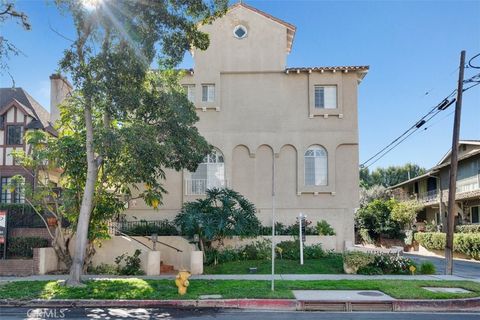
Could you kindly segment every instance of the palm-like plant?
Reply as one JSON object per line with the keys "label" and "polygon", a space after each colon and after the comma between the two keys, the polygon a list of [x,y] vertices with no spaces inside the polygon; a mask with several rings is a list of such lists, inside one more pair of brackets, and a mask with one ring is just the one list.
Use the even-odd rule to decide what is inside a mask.
{"label": "palm-like plant", "polygon": [[233,190],[226,188],[214,188],[207,190],[205,199],[198,199],[195,201],[185,203],[182,209],[175,219],[175,223],[181,230],[183,234],[192,237],[196,234],[199,234],[200,248],[205,252],[205,246],[210,247],[212,241],[221,241],[226,238],[234,236],[246,237],[259,235],[261,225],[259,220],[256,215],[256,209],[254,205],[239,193]]}

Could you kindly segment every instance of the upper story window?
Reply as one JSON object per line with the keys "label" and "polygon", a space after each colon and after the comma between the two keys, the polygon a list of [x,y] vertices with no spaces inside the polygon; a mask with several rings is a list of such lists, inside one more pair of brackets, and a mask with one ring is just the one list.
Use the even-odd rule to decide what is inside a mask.
{"label": "upper story window", "polygon": [[0,203],[24,203],[25,198],[24,197],[24,187],[23,183],[15,188],[13,189],[9,188],[8,186],[11,182],[12,177],[2,177],[0,181]]}
{"label": "upper story window", "polygon": [[248,33],[248,32],[245,26],[241,25],[239,25],[235,27],[233,31],[234,36],[238,39],[242,39],[246,37]]}
{"label": "upper story window", "polygon": [[207,189],[218,187],[223,187],[226,185],[225,180],[225,175],[224,158],[222,152],[215,148],[210,154],[208,154],[198,166],[195,172],[190,173],[190,179],[186,179],[186,193],[192,195],[201,195],[205,194]]}
{"label": "upper story window", "polygon": [[326,186],[328,183],[328,168],[327,151],[322,147],[317,145],[309,147],[305,153],[304,157],[305,171],[305,186]]}
{"label": "upper story window", "polygon": [[195,85],[188,84],[190,85],[184,85],[185,92],[187,96],[189,101],[193,103],[195,102]]}
{"label": "upper story window", "polygon": [[202,86],[202,102],[214,102],[215,98],[215,85],[213,84],[205,84],[203,85]]}
{"label": "upper story window", "polygon": [[4,126],[5,118],[3,115],[0,115],[0,130],[4,130]]}
{"label": "upper story window", "polygon": [[315,108],[324,109],[337,109],[337,88],[338,87],[334,86],[314,85],[315,95]]}
{"label": "upper story window", "polygon": [[8,125],[7,128],[7,145],[19,145],[23,144],[23,126],[21,125]]}

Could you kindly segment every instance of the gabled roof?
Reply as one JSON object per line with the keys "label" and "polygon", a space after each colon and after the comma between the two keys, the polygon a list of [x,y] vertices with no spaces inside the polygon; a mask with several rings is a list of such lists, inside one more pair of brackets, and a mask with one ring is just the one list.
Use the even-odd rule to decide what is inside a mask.
{"label": "gabled roof", "polygon": [[[480,140],[460,140],[459,142],[459,146],[462,145],[476,145],[480,146]],[[437,164],[437,166],[441,165],[444,161],[446,161],[451,154],[451,150],[449,150],[441,159]]]}
{"label": "gabled roof", "polygon": [[[411,183],[429,176],[431,176],[439,172],[439,170],[450,165],[450,161],[446,161],[452,152],[450,150],[442,159],[439,163],[430,169],[424,174],[411,179],[405,181],[393,186],[389,187],[389,189],[395,189],[403,185]],[[473,150],[458,157],[458,162],[480,154],[480,147],[476,150]],[[476,145],[480,146],[480,141],[480,140],[460,140],[459,145],[465,144],[472,145]]]}
{"label": "gabled roof", "polygon": [[239,2],[229,7],[228,10],[229,11],[236,9],[241,7],[249,10],[262,16],[280,24],[286,27],[287,29],[287,52],[290,52],[292,47],[294,37],[296,29],[297,28],[293,25],[269,14],[258,9],[248,5],[242,2]]}
{"label": "gabled roof", "polygon": [[[28,114],[40,122],[41,128],[53,133],[55,132],[51,123],[50,122],[50,115],[48,111],[42,106],[22,88],[0,88],[0,109],[1,109],[14,101],[19,104]],[[37,123],[36,126],[40,126]]]}

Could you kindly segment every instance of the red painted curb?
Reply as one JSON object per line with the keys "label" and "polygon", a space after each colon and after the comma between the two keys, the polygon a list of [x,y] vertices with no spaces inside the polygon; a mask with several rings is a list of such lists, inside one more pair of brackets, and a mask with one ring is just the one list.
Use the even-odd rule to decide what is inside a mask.
{"label": "red painted curb", "polygon": [[[223,299],[201,300],[92,300],[85,299],[81,300],[7,300],[0,300],[0,307],[35,307],[54,308],[83,307],[87,308],[94,307],[139,307],[150,308],[161,307],[184,308],[212,308],[255,309],[288,311],[301,311],[306,309],[306,305],[305,301],[299,301],[291,299]],[[480,312],[480,298],[470,298],[468,299],[434,300],[403,300],[381,301],[308,301],[308,304],[317,303],[323,303],[331,305],[345,305],[349,306],[357,304],[367,307],[369,306],[373,307],[382,303],[391,303],[392,311],[406,312],[410,311],[425,312],[432,311],[436,312],[449,311],[469,311]],[[346,310],[351,310],[350,306]]]}
{"label": "red painted curb", "polygon": [[286,299],[232,299],[198,300],[92,300],[57,300],[54,299],[50,300],[0,300],[0,307],[82,307],[167,307],[190,308],[224,308],[247,309],[254,309],[277,310],[293,311],[297,310],[297,301]]}

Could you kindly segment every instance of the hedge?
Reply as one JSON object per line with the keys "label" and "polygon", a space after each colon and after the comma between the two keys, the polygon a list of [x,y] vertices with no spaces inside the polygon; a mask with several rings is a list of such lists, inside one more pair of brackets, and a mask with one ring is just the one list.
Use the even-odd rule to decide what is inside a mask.
{"label": "hedge", "polygon": [[49,245],[48,240],[44,238],[34,237],[13,237],[8,240],[7,245],[7,255],[11,257],[18,257],[33,258],[33,249],[36,248],[48,247]]}
{"label": "hedge", "polygon": [[[476,260],[480,260],[480,233],[455,233],[454,236],[454,252],[462,253],[471,257]],[[446,233],[430,232],[424,232],[420,233],[415,233],[415,240],[421,245],[427,249],[432,250],[444,250],[446,241]]]}
{"label": "hedge", "polygon": [[458,225],[456,228],[456,232],[463,233],[480,233],[480,224],[471,224],[469,225]]}

